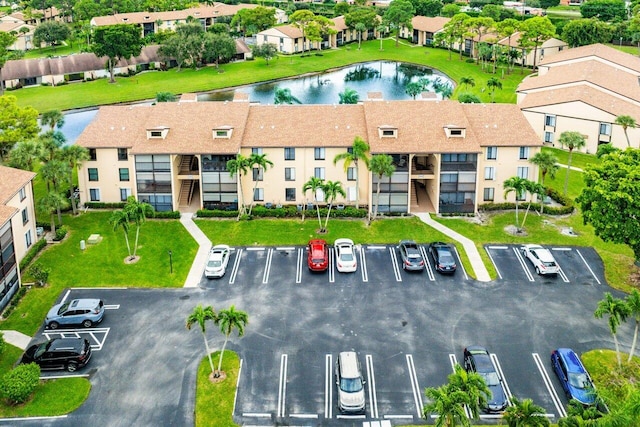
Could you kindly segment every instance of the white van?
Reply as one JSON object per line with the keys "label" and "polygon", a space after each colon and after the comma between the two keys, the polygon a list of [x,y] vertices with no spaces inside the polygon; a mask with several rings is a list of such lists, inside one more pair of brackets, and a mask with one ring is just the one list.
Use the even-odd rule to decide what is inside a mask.
{"label": "white van", "polygon": [[356,352],[351,351],[340,353],[336,362],[336,381],[338,392],[338,407],[342,413],[364,413],[365,409],[365,395],[364,386],[365,382],[362,376],[361,367]]}

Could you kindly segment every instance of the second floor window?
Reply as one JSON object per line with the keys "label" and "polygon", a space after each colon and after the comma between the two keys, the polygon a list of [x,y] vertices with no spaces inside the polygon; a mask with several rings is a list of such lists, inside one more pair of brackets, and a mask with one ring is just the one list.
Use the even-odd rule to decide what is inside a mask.
{"label": "second floor window", "polygon": [[263,169],[261,168],[253,168],[252,172],[253,176],[253,181],[262,181],[263,179]]}
{"label": "second floor window", "polygon": [[325,179],[325,168],[321,167],[317,167],[319,168],[314,168],[314,177],[321,179]]}
{"label": "second floor window", "polygon": [[127,168],[119,168],[119,173],[120,181],[128,181],[130,180],[129,173],[129,169]]}
{"label": "second floor window", "polygon": [[285,180],[288,181],[294,181],[295,179],[295,168],[285,168]]}
{"label": "second floor window", "polygon": [[286,147],[285,149],[284,147],[284,154],[285,160],[295,160],[295,148],[290,147]]}

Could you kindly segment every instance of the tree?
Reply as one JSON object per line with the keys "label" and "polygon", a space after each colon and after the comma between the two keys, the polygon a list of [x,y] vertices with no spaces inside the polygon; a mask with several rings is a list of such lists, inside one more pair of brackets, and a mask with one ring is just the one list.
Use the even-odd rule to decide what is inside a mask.
{"label": "tree", "polygon": [[215,372],[211,357],[211,353],[206,336],[206,322],[211,321],[216,322],[218,318],[212,306],[203,307],[202,305],[198,305],[188,317],[186,321],[186,327],[189,331],[194,324],[198,324],[202,332],[206,350],[212,374],[216,373]]}
{"label": "tree", "polygon": [[261,57],[265,59],[267,67],[269,65],[269,61],[275,57],[276,57],[278,52],[278,48],[275,44],[271,43],[264,43],[264,44],[252,46],[252,53],[254,57]]}
{"label": "tree", "polygon": [[[323,16],[317,15],[312,22],[308,25],[307,30],[307,38],[312,42],[317,43],[317,48],[319,52],[322,48],[322,42],[327,36],[331,34],[335,34],[337,32],[332,27],[334,23],[330,19]],[[311,50],[311,44],[310,47]]]}
{"label": "tree", "polygon": [[394,31],[395,36],[396,48],[399,44],[399,33],[401,27],[405,27],[411,30],[412,28],[412,19],[415,14],[415,9],[409,0],[392,0],[384,14],[383,19],[383,23]]}
{"label": "tree", "polygon": [[439,0],[413,0],[412,3],[416,11],[416,16],[420,16],[435,17],[439,16],[444,6],[443,2]]}
{"label": "tree", "polygon": [[150,204],[136,200],[135,196],[129,196],[123,209],[131,223],[132,221],[136,226],[136,234],[133,252],[133,258],[135,258],[138,245],[140,227],[144,224],[146,217],[153,214],[153,208]]}
{"label": "tree", "polygon": [[549,175],[553,180],[556,174],[559,169],[557,157],[548,151],[538,151],[530,160],[531,163],[535,165],[540,169],[540,173],[542,178],[542,184],[544,185],[546,176]]}
{"label": "tree", "polygon": [[535,71],[536,67],[537,55],[537,49],[547,40],[555,36],[555,27],[547,17],[539,17],[537,16],[523,21],[520,25],[521,36],[519,41],[520,47],[527,49],[534,48],[534,57],[532,67]]}
{"label": "tree", "polygon": [[127,59],[140,54],[143,44],[140,34],[140,29],[133,25],[119,24],[110,26],[94,27],[93,43],[90,50],[99,57],[105,56],[108,57],[108,67],[110,75],[110,83],[115,83],[114,72],[114,67],[117,61],[121,59]]}
{"label": "tree", "polygon": [[628,148],[624,151],[616,151],[602,157],[600,164],[588,167],[583,175],[584,186],[580,195],[576,200],[580,206],[585,224],[592,224],[595,234],[605,241],[626,244],[633,250],[636,260],[640,259],[640,231],[637,216],[640,211],[640,150]]}
{"label": "tree", "polygon": [[406,93],[411,96],[415,100],[416,96],[423,92],[423,85],[418,82],[409,82],[405,87],[405,93]]}
{"label": "tree", "polygon": [[391,177],[395,171],[395,167],[392,156],[385,154],[376,154],[371,157],[369,164],[369,169],[377,178],[377,184],[375,208],[372,219],[375,219],[377,215],[379,205],[380,187],[381,181],[384,176]]}
{"label": "tree", "polygon": [[630,310],[624,300],[613,297],[610,292],[605,292],[603,300],[599,301],[596,309],[593,315],[598,319],[600,319],[607,314],[609,328],[614,340],[618,365],[619,369],[621,366],[621,359],[619,350],[619,346],[617,338],[617,329],[620,324],[625,321],[630,314]]}
{"label": "tree", "polygon": [[123,230],[128,253],[128,258],[131,259],[133,258],[131,251],[129,239],[128,235],[130,224],[128,216],[124,210],[117,210],[113,211],[109,218],[109,223],[113,226],[113,231],[117,231],[120,227]]}
{"label": "tree", "polygon": [[382,51],[383,49],[383,36],[386,31],[387,31],[387,27],[385,25],[381,24],[376,27],[377,34],[378,32],[378,37],[380,42],[380,46],[379,50]]}
{"label": "tree", "polygon": [[492,77],[488,79],[487,83],[487,87],[489,90],[491,95],[491,99],[492,103],[495,102],[494,99],[495,90],[498,89],[502,89],[502,83],[496,77]]}
{"label": "tree", "polygon": [[468,399],[467,405],[474,419],[479,418],[480,407],[485,408],[491,396],[491,392],[483,377],[479,374],[475,372],[468,372],[457,363],[454,367],[454,372],[448,376],[449,384],[450,389],[460,391],[465,393]]}
{"label": "tree", "polygon": [[321,192],[324,196],[323,190],[324,184],[324,180],[320,178],[315,177],[311,177],[303,186],[302,190],[305,195],[309,190],[313,192],[314,203],[316,207],[318,220],[319,222],[320,231],[323,231],[322,225],[319,208],[319,200],[318,193]]}
{"label": "tree", "polygon": [[75,145],[64,146],[61,152],[60,156],[63,161],[66,161],[69,169],[69,175],[68,179],[70,200],[72,208],[73,215],[77,214],[76,198],[74,194],[75,190],[73,179],[73,174],[77,169],[77,167],[90,158],[88,149],[74,144]]}
{"label": "tree", "polygon": [[546,9],[557,6],[560,4],[560,0],[539,0],[540,2],[540,7]]}
{"label": "tree", "polygon": [[369,151],[370,147],[361,137],[356,136],[350,149],[346,152],[336,155],[333,160],[333,164],[336,165],[338,161],[344,161],[344,170],[346,174],[353,163],[356,177],[356,209],[359,209],[359,161],[361,160],[368,168],[369,164],[369,158],[367,154]]}
{"label": "tree", "polygon": [[634,128],[637,126],[636,121],[633,117],[626,115],[621,115],[616,117],[615,122],[617,124],[621,126],[622,126],[626,139],[628,147],[631,147],[630,142],[627,130],[629,128]]}
{"label": "tree", "polygon": [[495,28],[498,34],[502,37],[507,37],[508,41],[507,54],[508,62],[508,71],[511,72],[515,59],[511,53],[515,51],[514,50],[511,45],[511,39],[518,30],[521,22],[513,18],[508,18],[495,23]]}
{"label": "tree", "polygon": [[442,7],[441,14],[442,16],[451,18],[460,13],[460,9],[461,9],[459,5],[455,3],[447,3],[449,4],[444,4],[443,9]]}
{"label": "tree", "polygon": [[362,49],[361,48],[362,33],[367,30],[367,29],[364,23],[358,22],[355,26],[355,30],[357,31],[358,35],[358,50]]}
{"label": "tree", "polygon": [[634,334],[630,351],[627,362],[631,362],[636,348],[638,334],[640,326],[640,293],[637,289],[633,289],[631,293],[625,298],[625,302],[629,310],[629,316],[634,317],[635,323]]}
{"label": "tree", "polygon": [[522,223],[521,228],[524,228],[525,223],[532,203],[535,196],[539,196],[541,201],[541,210],[543,205],[543,198],[545,194],[545,187],[541,184],[526,179],[526,190],[530,195],[529,201],[525,213]]}
{"label": "tree", "polygon": [[[169,37],[159,49],[159,53],[162,57],[175,59],[178,64],[178,71],[184,66],[195,68],[201,63],[205,48],[205,32],[202,26],[198,21],[191,23],[185,23],[177,25],[175,33]],[[235,43],[234,45],[234,53],[235,51]]]}
{"label": "tree", "polygon": [[[307,37],[307,32],[309,27],[316,17],[314,13],[309,10],[300,9],[296,11],[289,16],[289,23],[296,28],[300,30],[302,34],[303,44],[303,54],[304,52],[305,40]],[[310,51],[310,45],[309,48]]]}
{"label": "tree", "polygon": [[250,163],[249,158],[241,154],[237,154],[235,159],[228,160],[226,164],[226,168],[232,178],[236,175],[238,175],[239,191],[240,195],[239,208],[239,218],[246,214],[246,210],[244,200],[242,181],[244,176],[246,175],[250,167]]}
{"label": "tree", "polygon": [[219,326],[221,332],[225,335],[225,340],[220,355],[218,370],[214,375],[214,377],[218,377],[221,371],[224,352],[229,338],[234,329],[237,329],[239,338],[244,335],[245,328],[248,323],[248,315],[245,311],[237,310],[232,304],[228,309],[222,310],[218,313],[215,323]]}
{"label": "tree", "polygon": [[451,59],[451,48],[452,44],[457,42],[460,46],[459,51],[459,58],[462,59],[464,40],[469,30],[469,22],[470,16],[465,13],[459,13],[452,17],[444,26],[441,32],[436,33],[436,40],[446,43],[448,47],[450,55],[449,59]]}
{"label": "tree", "polygon": [[344,92],[340,92],[339,95],[339,104],[357,104],[359,101],[359,95],[357,91],[353,89],[346,87],[345,88]]}
{"label": "tree", "polygon": [[423,414],[424,418],[429,418],[429,414],[434,413],[438,415],[435,422],[435,427],[454,427],[458,425],[468,427],[472,426],[464,410],[464,406],[469,400],[467,395],[462,391],[453,389],[447,385],[443,385],[437,388],[426,388],[425,393],[426,397],[432,401],[423,407]]}
{"label": "tree", "polygon": [[583,19],[569,20],[562,28],[562,38],[571,48],[598,43],[606,43],[610,41],[612,37],[612,33],[610,25],[595,18]]}
{"label": "tree", "polygon": [[46,215],[50,215],[50,229],[52,234],[55,235],[56,228],[55,221],[55,213],[63,207],[65,206],[65,200],[62,195],[55,191],[49,191],[47,195],[40,199],[38,203],[38,210],[41,214]]}
{"label": "tree", "polygon": [[460,84],[465,86],[465,88],[471,87],[475,87],[475,81],[473,77],[462,77],[460,80]]}
{"label": "tree", "polygon": [[240,9],[233,17],[230,24],[232,28],[239,27],[244,36],[250,36],[270,28],[274,27],[277,23],[275,15],[275,9],[261,6],[253,8]]}
{"label": "tree", "polygon": [[458,101],[461,103],[482,103],[481,99],[476,95],[475,94],[467,93],[460,93],[458,96]]}
{"label": "tree", "polygon": [[[273,166],[273,162],[272,162],[266,158],[267,154],[258,154],[252,153],[248,160],[250,170],[251,169],[258,172],[258,177],[254,173],[254,178],[255,182],[253,192],[255,194],[256,189],[259,181],[261,181],[257,178],[262,177],[264,180],[264,173],[268,168]],[[255,197],[253,197],[249,207],[248,215],[251,215]]]}
{"label": "tree", "polygon": [[34,32],[34,46],[40,46],[42,42],[50,46],[59,44],[68,39],[71,33],[69,26],[62,22],[52,20],[50,21],[46,21],[37,26]]}
{"label": "tree", "polygon": [[603,21],[615,21],[613,20],[624,21],[627,17],[625,2],[621,0],[590,0],[587,2],[583,2],[580,7],[580,13],[583,18],[597,18]]}
{"label": "tree", "polygon": [[13,57],[14,53],[8,48],[16,42],[17,38],[15,35],[5,32],[0,32],[0,95],[4,94],[4,78],[2,78],[2,68],[4,68],[6,61]]}
{"label": "tree", "polygon": [[[69,169],[66,163],[61,160],[53,159],[44,163],[40,170],[40,174],[45,181],[47,188],[47,192],[54,192],[58,195],[60,192],[60,188],[69,175]],[[61,209],[65,203],[57,205],[58,220],[61,225],[62,222]]]}
{"label": "tree", "polygon": [[276,88],[274,95],[274,104],[278,105],[279,104],[293,104],[294,102],[301,105],[301,101],[299,99],[292,95],[290,89],[286,88]]}
{"label": "tree", "polygon": [[236,54],[236,45],[235,40],[226,34],[205,33],[204,37],[203,54],[203,58],[206,63],[214,63],[216,68],[218,68],[220,62],[227,62],[233,58]]}
{"label": "tree", "polygon": [[12,95],[4,95],[0,97],[0,157],[2,161],[17,142],[36,138],[40,130],[38,123],[38,113],[33,107],[19,107],[17,104],[17,98]]}
{"label": "tree", "polygon": [[25,140],[17,143],[12,149],[9,154],[9,159],[8,164],[12,167],[25,170],[32,171],[34,170],[35,164],[42,156],[42,147],[38,140]]}
{"label": "tree", "polygon": [[375,27],[379,22],[379,18],[374,8],[366,7],[359,7],[352,10],[344,16],[345,24],[349,29],[355,29],[358,33],[358,51],[361,47],[362,33],[367,30]]}
{"label": "tree", "polygon": [[515,211],[516,221],[516,226],[520,232],[519,225],[519,201],[524,195],[528,186],[527,181],[529,180],[516,176],[512,176],[514,177],[509,178],[503,182],[504,194],[505,199],[511,192],[515,192],[515,203],[516,207]]}
{"label": "tree", "polygon": [[[495,24],[494,20],[489,17],[480,16],[470,18],[466,21],[469,31],[471,35],[475,34],[478,36],[478,40],[476,44],[480,43],[484,34],[490,32],[493,28]],[[476,56],[474,51],[472,48],[472,57]]]}
{"label": "tree", "polygon": [[545,416],[545,409],[533,403],[532,399],[527,399],[521,400],[514,396],[512,396],[510,400],[512,405],[506,408],[502,418],[507,422],[508,427],[546,427],[550,425],[550,421]]}
{"label": "tree", "polygon": [[333,203],[339,194],[340,195],[346,198],[346,193],[342,186],[342,183],[339,181],[328,181],[323,185],[322,189],[328,204],[328,208],[324,226],[323,231],[326,232],[331,211]]}
{"label": "tree", "polygon": [[563,148],[567,148],[569,152],[567,168],[564,186],[564,195],[566,196],[568,189],[568,185],[569,173],[571,166],[572,156],[573,150],[582,148],[586,145],[586,141],[584,136],[580,133],[575,131],[566,131],[561,133],[558,142]]}
{"label": "tree", "polygon": [[42,113],[40,120],[43,125],[49,126],[49,127],[52,132],[56,128],[60,129],[64,124],[65,120],[64,119],[64,114],[59,110],[50,110]]}

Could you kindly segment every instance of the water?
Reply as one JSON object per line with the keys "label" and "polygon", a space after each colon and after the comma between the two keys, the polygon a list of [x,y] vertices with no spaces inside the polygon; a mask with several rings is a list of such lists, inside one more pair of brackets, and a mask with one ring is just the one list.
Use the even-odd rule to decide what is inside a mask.
{"label": "water", "polygon": [[[198,101],[229,101],[233,99],[235,91],[249,94],[249,101],[264,104],[273,104],[275,90],[279,88],[286,89],[303,104],[339,104],[339,94],[349,88],[358,92],[360,100],[366,100],[368,92],[381,92],[384,100],[395,100],[412,99],[405,92],[405,86],[409,83],[424,78],[432,82],[438,79],[453,86],[453,82],[445,75],[438,71],[425,67],[396,62],[377,61],[350,66],[329,72],[319,74],[245,86],[234,90],[222,90],[198,95]],[[97,109],[65,113],[65,123],[59,130],[65,135],[68,144],[73,144],[81,133],[97,114]],[[430,83],[427,89],[433,91],[433,87]]]}

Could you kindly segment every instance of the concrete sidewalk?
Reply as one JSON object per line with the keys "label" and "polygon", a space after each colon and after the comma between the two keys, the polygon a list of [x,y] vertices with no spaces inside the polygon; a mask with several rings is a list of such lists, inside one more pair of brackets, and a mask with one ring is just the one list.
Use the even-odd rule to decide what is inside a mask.
{"label": "concrete sidewalk", "polygon": [[13,330],[1,330],[0,332],[2,332],[5,342],[21,349],[21,350],[25,350],[31,340],[31,337],[24,334],[20,332]]}
{"label": "concrete sidewalk", "polygon": [[202,277],[205,265],[207,261],[209,252],[212,246],[212,242],[207,237],[195,224],[192,219],[194,213],[182,213],[181,216],[180,221],[196,241],[200,245],[189,273],[185,282],[184,287],[197,287]]}
{"label": "concrete sidewalk", "polygon": [[474,271],[477,280],[487,282],[491,280],[488,272],[473,241],[451,229],[433,220],[428,213],[416,213],[416,216],[428,225],[443,233],[444,234],[462,244]]}

